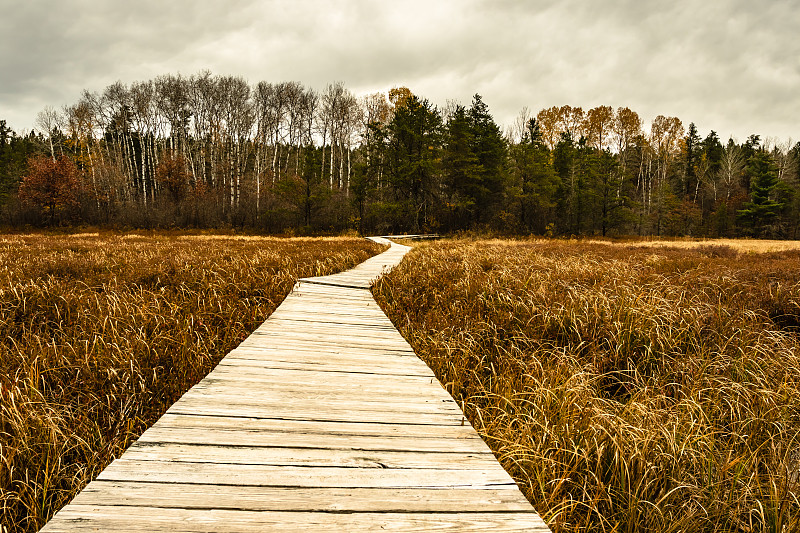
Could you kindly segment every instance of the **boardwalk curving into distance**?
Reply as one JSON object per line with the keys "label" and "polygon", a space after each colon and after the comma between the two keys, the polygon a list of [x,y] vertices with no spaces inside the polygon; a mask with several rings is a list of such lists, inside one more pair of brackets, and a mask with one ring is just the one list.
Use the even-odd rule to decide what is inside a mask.
{"label": "boardwalk curving into distance", "polygon": [[398,264],[408,248],[392,243],[390,249],[349,271],[331,276],[304,279],[260,328],[224,358],[213,371],[172,406],[150,429],[67,505],[41,531],[50,533],[87,531],[140,532],[385,531],[549,531],[438,381],[380,310],[367,288],[384,270]]}

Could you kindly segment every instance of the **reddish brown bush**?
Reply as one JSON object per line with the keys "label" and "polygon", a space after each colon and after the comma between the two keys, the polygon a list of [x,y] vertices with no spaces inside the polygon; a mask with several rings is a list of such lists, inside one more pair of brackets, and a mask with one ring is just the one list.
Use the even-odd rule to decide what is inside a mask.
{"label": "reddish brown bush", "polygon": [[45,156],[39,156],[28,159],[29,172],[23,177],[19,190],[19,199],[24,206],[38,210],[42,218],[41,222],[51,225],[63,221],[70,211],[78,205],[78,196],[79,188],[78,171],[75,165],[69,158],[62,156],[56,159]]}

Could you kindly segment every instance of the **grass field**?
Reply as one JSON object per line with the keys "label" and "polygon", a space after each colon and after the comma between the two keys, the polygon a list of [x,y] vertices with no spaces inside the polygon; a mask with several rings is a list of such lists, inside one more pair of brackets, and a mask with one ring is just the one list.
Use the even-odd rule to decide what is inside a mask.
{"label": "grass field", "polygon": [[357,238],[289,239],[184,236],[103,236],[87,234],[74,236],[0,236],[0,526],[2,533],[35,531],[174,402],[267,317],[291,289],[298,277],[329,274],[353,266],[380,251],[380,246]]}
{"label": "grass field", "polygon": [[464,408],[470,420],[555,532],[800,532],[800,292],[800,252],[793,246],[768,247],[761,241],[646,243],[543,241],[448,241],[419,245],[400,267],[379,281],[373,292],[392,320]]}

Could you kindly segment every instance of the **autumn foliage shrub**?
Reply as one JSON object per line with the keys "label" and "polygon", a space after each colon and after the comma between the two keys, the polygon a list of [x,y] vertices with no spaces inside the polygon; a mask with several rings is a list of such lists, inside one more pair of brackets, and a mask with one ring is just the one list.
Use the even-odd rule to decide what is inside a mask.
{"label": "autumn foliage shrub", "polygon": [[28,172],[22,179],[18,193],[18,197],[22,206],[37,213],[41,221],[51,225],[68,220],[79,203],[79,178],[78,169],[70,158],[63,156],[56,159],[46,156],[37,156],[28,160]]}
{"label": "autumn foliage shrub", "polygon": [[189,187],[191,177],[187,169],[187,164],[185,160],[181,155],[165,157],[159,164],[156,169],[156,179],[169,194],[171,200],[176,204],[184,198]]}
{"label": "autumn foliage shrub", "polygon": [[219,360],[268,317],[294,285],[298,277],[328,274],[354,266],[380,250],[378,246],[365,240],[350,238],[309,239],[111,236],[0,236],[0,532],[36,532],[47,519],[133,441],[189,388],[207,374]]}
{"label": "autumn foliage shrub", "polygon": [[679,532],[800,531],[800,280],[800,252],[746,253],[734,245],[691,247],[682,242],[673,247],[541,240],[524,242],[456,241],[425,245],[414,250],[400,267],[377,282],[374,293],[395,324],[465,410],[467,416],[554,531],[633,532]]}

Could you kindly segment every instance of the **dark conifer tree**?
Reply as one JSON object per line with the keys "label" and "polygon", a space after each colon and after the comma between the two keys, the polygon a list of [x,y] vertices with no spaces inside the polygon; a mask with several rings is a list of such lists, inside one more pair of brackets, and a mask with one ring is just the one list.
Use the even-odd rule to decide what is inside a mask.
{"label": "dark conifer tree", "polygon": [[[0,208],[8,205],[19,187],[21,179],[28,169],[28,161],[31,157],[44,152],[44,140],[32,132],[26,136],[22,137],[18,136],[12,129],[8,127],[5,120],[0,120]],[[7,223],[7,219],[1,222]]]}
{"label": "dark conifer tree", "polygon": [[437,166],[440,153],[442,123],[440,113],[426,100],[421,100],[416,96],[410,96],[402,107],[398,108],[388,127],[387,158],[387,171],[389,183],[395,194],[395,207],[401,214],[405,225],[404,230],[414,232],[429,229],[429,213],[438,194],[436,187]]}
{"label": "dark conifer tree", "polygon": [[559,178],[550,162],[550,151],[543,142],[537,119],[530,119],[519,143],[509,147],[510,173],[517,191],[515,200],[518,204],[520,226],[523,230],[541,234],[546,232],[548,225],[555,221],[554,209],[556,192],[559,186]]}
{"label": "dark conifer tree", "polygon": [[696,125],[691,122],[686,136],[684,139],[685,146],[684,155],[684,177],[682,191],[682,196],[688,197],[694,193],[697,185],[697,166],[699,161],[701,146],[701,139],[698,133]]}
{"label": "dark conifer tree", "polygon": [[703,141],[701,146],[702,152],[709,164],[709,172],[714,173],[719,172],[721,159],[723,154],[723,147],[719,138],[716,132],[712,130]]}
{"label": "dark conifer tree", "polygon": [[776,234],[774,225],[783,205],[774,199],[774,194],[779,184],[776,169],[768,154],[763,151],[756,151],[748,163],[748,172],[750,176],[750,201],[745,203],[742,210],[738,211],[738,217],[745,227],[754,235],[760,237]]}
{"label": "dark conifer tree", "polygon": [[500,129],[489,112],[488,107],[482,100],[481,96],[476,94],[468,112],[473,136],[473,152],[479,164],[480,186],[475,189],[476,217],[476,223],[487,223],[490,214],[500,198],[504,187],[503,169],[506,156],[506,145]]}
{"label": "dark conifer tree", "polygon": [[474,150],[476,140],[471,119],[463,106],[458,105],[450,116],[446,127],[442,158],[443,184],[445,188],[446,213],[449,228],[453,230],[464,229],[476,219],[477,203],[487,195],[483,183],[483,169]]}

